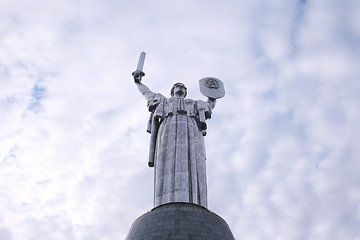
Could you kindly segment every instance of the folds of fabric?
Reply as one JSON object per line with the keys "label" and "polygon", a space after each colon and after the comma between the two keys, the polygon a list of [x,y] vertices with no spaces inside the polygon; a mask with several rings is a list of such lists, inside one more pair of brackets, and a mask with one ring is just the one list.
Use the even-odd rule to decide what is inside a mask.
{"label": "folds of fabric", "polygon": [[155,206],[171,202],[188,202],[197,204],[202,206],[207,207],[206,172],[204,141],[203,137],[200,132],[194,119],[184,114],[177,114],[166,117],[161,124],[158,133],[155,157]]}
{"label": "folds of fabric", "polygon": [[[154,164],[155,170],[154,207],[171,202],[187,202],[196,204],[207,207],[206,161],[204,141],[200,120],[205,121],[204,116],[199,117],[199,114],[204,114],[211,111],[206,102],[202,102],[181,98],[166,98],[161,95],[155,94],[151,101],[149,101],[149,109],[152,113],[152,119],[157,118],[159,121],[159,125],[156,131],[156,141],[154,145]],[[200,110],[196,107],[201,104]]]}

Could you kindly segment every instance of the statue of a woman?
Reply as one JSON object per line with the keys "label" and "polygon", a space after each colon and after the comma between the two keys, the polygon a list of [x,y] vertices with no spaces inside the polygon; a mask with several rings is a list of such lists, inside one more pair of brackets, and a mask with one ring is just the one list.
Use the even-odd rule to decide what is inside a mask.
{"label": "statue of a woman", "polygon": [[206,133],[206,119],[211,118],[211,111],[215,106],[217,100],[210,98],[206,101],[186,99],[187,90],[184,84],[180,83],[175,83],[171,90],[171,98],[166,98],[162,94],[153,92],[140,81],[144,73],[136,70],[133,74],[135,82],[137,86],[148,102],[148,108],[151,113],[147,131],[151,133],[149,166],[155,168],[154,207],[171,202],[185,202],[192,203],[207,207],[206,161],[204,141],[204,137]]}

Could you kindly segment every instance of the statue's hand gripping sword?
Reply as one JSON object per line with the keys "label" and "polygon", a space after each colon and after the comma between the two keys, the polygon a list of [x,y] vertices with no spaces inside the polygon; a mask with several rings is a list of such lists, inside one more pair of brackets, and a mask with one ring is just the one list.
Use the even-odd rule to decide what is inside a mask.
{"label": "statue's hand gripping sword", "polygon": [[145,77],[145,73],[142,71],[143,69],[146,53],[145,52],[141,52],[138,62],[137,68],[136,71],[133,72],[132,75],[134,77],[134,81],[137,83],[139,83],[141,80],[144,75]]}

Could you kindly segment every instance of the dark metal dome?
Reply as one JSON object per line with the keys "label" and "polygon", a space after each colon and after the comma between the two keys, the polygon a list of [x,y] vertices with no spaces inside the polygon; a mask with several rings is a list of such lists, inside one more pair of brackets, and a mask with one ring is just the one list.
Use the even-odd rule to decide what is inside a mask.
{"label": "dark metal dome", "polygon": [[195,204],[176,202],[159,206],[146,213],[134,221],[126,238],[126,240],[184,240],[188,239],[195,240],[235,240],[228,225],[221,217],[216,214],[211,212],[205,208]]}

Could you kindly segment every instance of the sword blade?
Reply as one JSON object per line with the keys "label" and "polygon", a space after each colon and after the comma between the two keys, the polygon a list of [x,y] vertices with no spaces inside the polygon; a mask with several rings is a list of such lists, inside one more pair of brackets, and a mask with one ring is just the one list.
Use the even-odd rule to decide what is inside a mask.
{"label": "sword blade", "polygon": [[142,71],[143,69],[145,58],[146,54],[145,52],[141,52],[138,63],[137,68],[136,70],[138,71]]}

